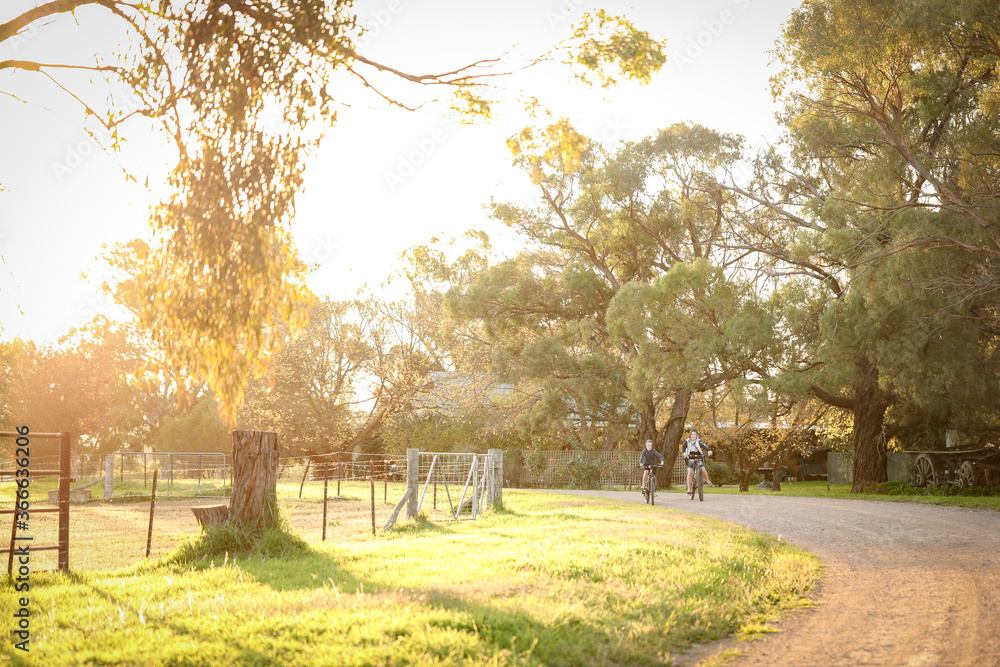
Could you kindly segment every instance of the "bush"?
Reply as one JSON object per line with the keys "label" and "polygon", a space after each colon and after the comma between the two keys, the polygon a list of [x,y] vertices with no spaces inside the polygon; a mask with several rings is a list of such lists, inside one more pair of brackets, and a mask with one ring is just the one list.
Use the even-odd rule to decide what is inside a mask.
{"label": "bush", "polygon": [[585,460],[581,458],[572,458],[566,466],[566,471],[570,487],[578,489],[596,489],[600,487],[600,479],[604,465],[603,461],[597,460]]}
{"label": "bush", "polygon": [[1000,486],[962,488],[956,485],[928,486],[922,488],[914,486],[907,480],[898,480],[878,484],[875,493],[880,493],[888,495],[937,496],[946,497],[953,496],[986,497],[1000,496]]}
{"label": "bush", "polygon": [[534,475],[539,476],[543,474],[546,468],[548,461],[545,456],[544,452],[539,449],[531,449],[524,458],[524,466]]}
{"label": "bush", "polygon": [[708,461],[705,465],[710,478],[716,485],[734,485],[738,483],[725,463]]}

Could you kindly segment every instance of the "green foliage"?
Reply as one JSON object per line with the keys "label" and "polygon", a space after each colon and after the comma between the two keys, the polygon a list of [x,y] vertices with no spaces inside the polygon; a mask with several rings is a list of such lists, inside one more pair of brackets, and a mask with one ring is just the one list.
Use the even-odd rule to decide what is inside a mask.
{"label": "green foliage", "polygon": [[183,544],[173,553],[165,559],[165,563],[182,565],[206,563],[241,556],[248,556],[262,558],[289,558],[301,555],[309,550],[308,545],[300,538],[278,527],[271,527],[257,533],[231,522],[220,525],[207,527],[196,537]]}
{"label": "green foliage", "polygon": [[232,439],[229,428],[219,419],[218,405],[213,397],[207,397],[196,403],[189,413],[183,416],[173,416],[165,418],[159,428],[151,434],[148,443],[152,450],[158,452],[216,452],[228,454],[232,453]]}
{"label": "green foliage", "polygon": [[957,497],[1000,497],[1000,486],[978,487],[963,488],[957,485],[946,484],[939,486],[928,485],[924,487],[916,487],[907,480],[898,480],[879,484],[877,493],[895,496]]}
{"label": "green foliage", "polygon": [[246,525],[230,521],[217,525],[204,527],[199,535],[187,541],[165,558],[164,563],[183,565],[244,556],[263,558],[293,558],[309,551],[309,546],[304,540],[292,533],[288,521],[274,500],[268,500],[259,521]]}
{"label": "green foliage", "polygon": [[527,469],[533,474],[537,476],[543,474],[548,465],[547,455],[541,450],[536,448],[530,450],[525,456],[524,463]]}
{"label": "green foliage", "polygon": [[600,479],[604,462],[592,459],[574,458],[569,460],[566,466],[566,471],[569,487],[577,489],[595,489],[600,488]]}
{"label": "green foliage", "polygon": [[[650,83],[653,74],[659,71],[666,62],[665,43],[654,39],[646,32],[637,30],[632,23],[622,17],[609,15],[605,10],[601,9],[593,14],[584,14],[574,31],[574,37],[582,41],[574,50],[575,61],[584,68],[576,76],[589,84],[593,76],[605,88],[615,85],[623,78],[637,80],[643,83]],[[607,73],[608,68],[618,70],[613,74]]]}
{"label": "green foliage", "polygon": [[728,377],[737,377],[761,363],[773,340],[773,320],[748,286],[728,280],[721,268],[726,260],[724,221],[737,214],[731,199],[722,197],[715,173],[731,168],[740,155],[743,140],[696,125],[677,124],[639,142],[625,144],[612,152],[579,133],[565,118],[525,129],[508,141],[517,165],[540,191],[538,208],[493,202],[493,217],[515,230],[528,246],[522,254],[491,267],[470,284],[449,292],[446,304],[451,314],[464,321],[479,321],[497,347],[492,366],[501,378],[538,385],[537,401],[522,421],[526,432],[538,434],[544,424],[564,423],[572,446],[584,449],[608,448],[634,437],[637,424],[644,437],[656,437],[657,414],[669,399],[686,411],[679,396],[707,389]]}
{"label": "green foliage", "polygon": [[725,463],[712,461],[707,461],[705,465],[711,480],[717,485],[733,485],[739,482]]}
{"label": "green foliage", "polygon": [[773,80],[774,94],[784,104],[789,152],[784,157],[773,151],[760,156],[753,180],[755,202],[766,202],[773,216],[752,243],[798,276],[809,276],[826,296],[783,307],[797,342],[785,366],[802,375],[799,385],[855,416],[851,447],[861,475],[854,479],[857,490],[885,479],[884,458],[878,453],[882,434],[922,425],[981,426],[1000,404],[996,380],[997,253],[1000,248],[1000,201],[985,183],[996,181],[995,150],[980,150],[984,143],[995,144],[997,92],[994,53],[979,44],[996,40],[1000,30],[994,3],[983,0],[956,2],[830,0],[804,3],[789,16],[776,55],[784,69]]}

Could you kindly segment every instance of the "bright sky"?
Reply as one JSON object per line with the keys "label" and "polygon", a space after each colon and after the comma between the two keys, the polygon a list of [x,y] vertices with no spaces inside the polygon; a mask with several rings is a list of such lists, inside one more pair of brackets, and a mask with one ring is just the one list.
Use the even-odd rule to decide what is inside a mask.
{"label": "bright sky", "polygon": [[[767,79],[774,73],[768,54],[796,0],[643,0],[596,3],[585,0],[512,0],[504,3],[449,0],[362,0],[355,5],[359,18],[372,29],[364,53],[372,59],[409,71],[438,70],[501,54],[517,43],[523,52],[538,53],[565,36],[580,14],[600,8],[629,17],[638,27],[667,42],[668,64],[649,86],[628,85],[608,91],[570,83],[568,73],[546,68],[516,81],[557,116],[568,116],[581,132],[608,142],[641,138],[675,122],[690,121],[743,136],[758,146],[779,136]],[[43,75],[0,70],[0,92],[0,103],[0,256],[0,338],[26,337],[50,343],[98,313],[113,313],[113,306],[97,293],[103,266],[95,261],[103,245],[149,235],[148,214],[171,160],[170,147],[138,121],[125,126],[123,151],[107,155],[85,131],[81,107]],[[386,109],[372,97],[352,89],[344,98],[348,104],[309,165],[305,192],[299,200],[292,231],[303,258],[320,266],[309,279],[315,292],[346,298],[365,284],[377,290],[405,249],[434,237],[450,238],[475,225],[493,232],[482,207],[492,198],[533,203],[533,194],[521,174],[513,169],[504,141],[526,123],[511,111],[492,123],[466,126],[447,119],[444,104],[413,112]],[[77,12],[76,22],[62,18],[24,34],[15,44],[0,45],[0,59],[32,59],[44,62],[92,62],[93,54],[120,39],[119,25],[92,8]],[[29,0],[3,0],[0,23],[39,3]],[[125,181],[123,167],[142,180],[150,177],[150,188]],[[101,96],[101,88],[79,80],[80,90]]]}

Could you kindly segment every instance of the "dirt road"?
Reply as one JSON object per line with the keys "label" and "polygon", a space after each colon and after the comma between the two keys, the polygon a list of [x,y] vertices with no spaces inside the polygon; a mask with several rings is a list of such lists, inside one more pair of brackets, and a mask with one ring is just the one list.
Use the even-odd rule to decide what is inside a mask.
{"label": "dirt road", "polygon": [[[987,666],[1000,665],[1000,513],[923,505],[855,500],[712,494],[710,489],[703,503],[675,493],[657,494],[657,505],[718,518],[772,534],[819,556],[827,567],[812,610],[795,614],[778,624],[779,632],[747,644],[721,643],[694,651],[683,664],[693,664],[726,648],[737,647],[745,652],[735,665],[895,665],[918,666],[966,665]],[[575,493],[643,503],[640,493],[581,491]]]}

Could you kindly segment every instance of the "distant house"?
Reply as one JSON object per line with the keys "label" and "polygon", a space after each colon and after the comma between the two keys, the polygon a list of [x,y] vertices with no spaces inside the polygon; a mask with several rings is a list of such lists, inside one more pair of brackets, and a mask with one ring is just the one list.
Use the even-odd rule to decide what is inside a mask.
{"label": "distant house", "polygon": [[467,373],[443,371],[433,371],[428,376],[426,385],[410,400],[410,406],[416,414],[439,414],[449,416],[454,416],[468,410],[504,404],[513,396],[513,385],[500,382],[488,373]]}

